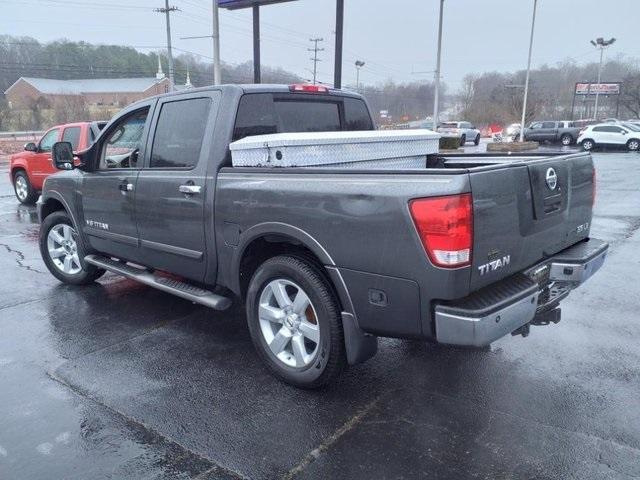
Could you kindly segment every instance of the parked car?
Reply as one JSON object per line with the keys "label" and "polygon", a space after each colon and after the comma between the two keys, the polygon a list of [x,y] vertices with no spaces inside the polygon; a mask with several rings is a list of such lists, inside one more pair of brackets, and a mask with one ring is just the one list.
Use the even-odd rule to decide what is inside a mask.
{"label": "parked car", "polygon": [[72,144],[74,151],[87,149],[98,135],[107,122],[101,121],[94,122],[80,122],[55,126],[45,132],[38,142],[29,142],[24,147],[24,151],[10,156],[10,179],[13,185],[16,197],[22,204],[34,204],[37,199],[46,178],[57,171],[52,162],[51,155],[51,147],[58,141],[67,141]]}
{"label": "parked car", "polygon": [[451,121],[447,122],[441,122],[437,128],[437,132],[441,133],[446,136],[454,136],[459,137],[461,146],[464,146],[467,142],[471,141],[476,145],[480,144],[481,132],[477,128],[470,123],[465,121]]}
{"label": "parked car", "polygon": [[575,143],[579,135],[580,129],[571,121],[541,121],[537,122],[533,122],[529,127],[524,129],[524,140],[529,141],[557,143],[567,146]]}
{"label": "parked car", "polygon": [[602,123],[589,126],[582,130],[577,142],[584,150],[589,151],[598,146],[625,146],[630,151],[636,151],[640,150],[640,131],[629,128],[620,124]]}
{"label": "parked car", "polygon": [[[236,299],[245,303],[249,332],[260,358],[280,379],[300,387],[314,388],[333,380],[346,365],[363,362],[377,352],[377,337],[418,338],[452,345],[485,346],[509,333],[528,333],[529,325],[543,325],[560,321],[559,302],[602,266],[608,247],[606,243],[589,237],[594,197],[594,167],[590,154],[501,156],[483,155],[428,156],[421,169],[403,170],[394,166],[404,154],[415,163],[417,150],[405,147],[409,136],[429,136],[411,131],[377,132],[364,99],[357,94],[314,85],[276,86],[227,85],[171,93],[139,101],[116,116],[88,150],[76,153],[80,163],[74,164],[71,145],[62,141],[53,145],[54,163],[66,171],[48,178],[39,203],[41,253],[48,270],[61,281],[73,285],[92,282],[108,270],[197,303],[222,311]],[[348,161],[365,150],[367,167],[302,167],[307,163]],[[388,161],[390,151],[396,158],[382,170],[371,170],[371,162]],[[247,163],[231,160],[242,146]],[[355,137],[367,139],[365,144],[352,142]]]}

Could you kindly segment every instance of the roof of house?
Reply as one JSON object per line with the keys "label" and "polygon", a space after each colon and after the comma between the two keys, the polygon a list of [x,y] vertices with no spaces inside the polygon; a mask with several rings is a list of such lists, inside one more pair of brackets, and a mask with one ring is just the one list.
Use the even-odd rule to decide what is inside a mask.
{"label": "roof of house", "polygon": [[22,79],[44,94],[60,94],[75,95],[91,93],[120,93],[143,92],[158,83],[164,80],[153,77],[134,78],[82,79],[65,80],[27,77],[22,77],[5,91],[5,94]]}

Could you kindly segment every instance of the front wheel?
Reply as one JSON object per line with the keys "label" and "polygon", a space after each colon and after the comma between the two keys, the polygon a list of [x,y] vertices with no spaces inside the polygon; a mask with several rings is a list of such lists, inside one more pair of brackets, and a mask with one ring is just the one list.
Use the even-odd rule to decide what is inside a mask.
{"label": "front wheel", "polygon": [[584,139],[586,140],[583,140],[581,145],[583,150],[587,151],[591,151],[595,146],[595,142],[593,140],[589,139]]}
{"label": "front wheel", "polygon": [[474,145],[477,146],[479,145],[481,137],[478,133],[474,140]]}
{"label": "front wheel", "polygon": [[561,144],[564,146],[569,146],[573,143],[573,139],[571,136],[571,135],[566,134],[561,137]]}
{"label": "front wheel", "polygon": [[14,191],[17,198],[22,204],[28,205],[32,205],[36,202],[38,195],[31,184],[27,175],[25,171],[18,171],[14,176]]}
{"label": "front wheel", "polygon": [[630,139],[627,143],[627,149],[630,151],[638,151],[640,148],[640,140],[636,139]]}
{"label": "front wheel", "polygon": [[81,259],[83,254],[80,248],[77,232],[70,217],[66,212],[58,211],[46,217],[41,226],[39,241],[39,245],[42,257],[50,273],[64,283],[78,285],[88,284],[94,281],[106,272],[92,265],[84,265]]}
{"label": "front wheel", "polygon": [[269,259],[259,267],[251,280],[247,294],[247,321],[252,340],[259,356],[276,376],[285,382],[301,388],[318,388],[332,381],[346,366],[343,329],[338,301],[330,286],[318,267],[305,259],[285,255]]}
{"label": "front wheel", "polygon": [[464,147],[466,143],[466,135],[462,135],[460,142],[460,146]]}

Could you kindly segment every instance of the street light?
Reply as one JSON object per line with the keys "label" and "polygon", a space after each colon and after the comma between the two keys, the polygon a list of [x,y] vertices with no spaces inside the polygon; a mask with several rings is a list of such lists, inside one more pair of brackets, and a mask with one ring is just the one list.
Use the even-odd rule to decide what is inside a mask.
{"label": "street light", "polygon": [[523,107],[522,112],[520,132],[519,138],[520,142],[524,142],[524,135],[525,123],[527,104],[529,85],[532,51],[534,36],[535,23],[537,7],[537,0],[534,0],[533,9],[529,48],[528,59],[524,89]]}
{"label": "street light", "polygon": [[365,64],[365,62],[364,61],[356,60],[355,65],[357,73],[357,78],[356,87],[357,91],[360,91],[360,81],[359,83],[360,70]]}
{"label": "street light", "polygon": [[433,119],[434,129],[437,128],[439,121],[439,96],[441,72],[441,58],[442,36],[443,18],[444,0],[440,0],[439,19],[436,66],[436,69],[434,73],[434,104]]}
{"label": "street light", "polygon": [[594,119],[597,119],[598,112],[599,96],[599,86],[601,81],[601,77],[603,62],[603,57],[604,49],[609,46],[615,43],[616,39],[612,38],[608,40],[604,40],[601,36],[595,40],[591,40],[590,43],[595,47],[600,49],[600,61],[598,71],[596,93],[595,103],[594,110]]}

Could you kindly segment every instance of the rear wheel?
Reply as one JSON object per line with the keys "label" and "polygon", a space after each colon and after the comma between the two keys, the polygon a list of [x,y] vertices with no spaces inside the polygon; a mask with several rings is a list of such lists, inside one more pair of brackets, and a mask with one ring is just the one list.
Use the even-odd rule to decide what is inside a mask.
{"label": "rear wheel", "polygon": [[481,137],[478,133],[474,140],[474,145],[477,146],[479,145]]}
{"label": "rear wheel", "polygon": [[567,134],[563,134],[561,138],[561,144],[564,146],[569,146],[573,143],[573,139],[571,135]]}
{"label": "rear wheel", "polygon": [[346,367],[343,330],[337,298],[318,267],[305,259],[291,256],[278,256],[268,260],[259,267],[251,280],[247,294],[247,320],[253,343],[259,355],[273,374],[285,382],[301,388],[318,388],[330,382]]}
{"label": "rear wheel", "polygon": [[638,151],[640,148],[640,140],[636,139],[630,139],[627,143],[627,149],[630,151]]}
{"label": "rear wheel", "polygon": [[595,142],[593,140],[589,139],[584,139],[586,140],[583,140],[581,145],[583,150],[587,151],[591,151],[595,146]]}
{"label": "rear wheel", "polygon": [[462,135],[460,142],[460,146],[465,146],[466,142],[466,135]]}
{"label": "rear wheel", "polygon": [[84,264],[81,260],[84,254],[81,250],[77,232],[70,217],[66,212],[58,211],[46,217],[41,226],[39,244],[42,257],[50,273],[64,283],[79,285],[91,283],[106,272],[92,265]]}
{"label": "rear wheel", "polygon": [[14,188],[15,194],[18,200],[22,203],[28,205],[32,205],[36,202],[38,194],[34,189],[29,180],[26,172],[21,170],[17,172],[14,176]]}

